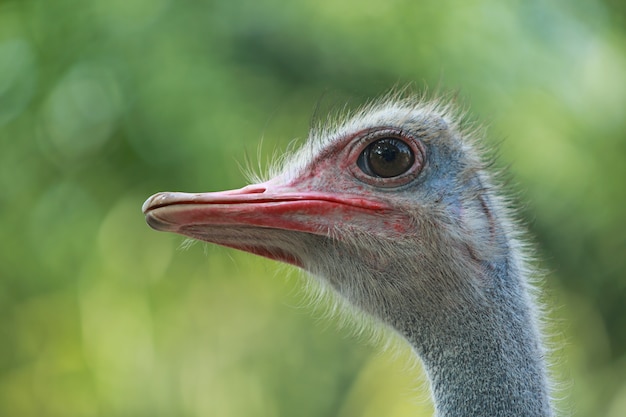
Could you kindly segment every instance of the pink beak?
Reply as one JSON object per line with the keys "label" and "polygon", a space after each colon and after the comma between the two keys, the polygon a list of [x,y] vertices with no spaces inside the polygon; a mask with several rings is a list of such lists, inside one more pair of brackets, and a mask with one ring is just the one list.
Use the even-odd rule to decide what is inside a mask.
{"label": "pink beak", "polygon": [[[292,188],[273,185],[268,182],[228,191],[193,194],[174,192],[166,192],[153,195],[144,203],[143,208],[147,223],[156,230],[173,232],[189,236],[197,237],[187,231],[190,227],[210,229],[217,226],[272,228],[327,236],[339,226],[348,224],[352,227],[362,227],[366,230],[370,230],[374,216],[379,224],[392,209],[387,203],[360,196],[308,191],[300,192]],[[277,254],[273,251],[258,247],[241,246],[228,242],[220,242],[209,238],[202,239],[299,266],[302,266],[296,256],[285,253]]]}

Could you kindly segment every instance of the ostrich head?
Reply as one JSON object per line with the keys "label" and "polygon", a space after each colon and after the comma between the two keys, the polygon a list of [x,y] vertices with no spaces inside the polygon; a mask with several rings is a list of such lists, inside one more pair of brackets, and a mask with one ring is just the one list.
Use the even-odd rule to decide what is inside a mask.
{"label": "ostrich head", "polygon": [[200,194],[160,193],[148,200],[144,207],[148,222],[154,229],[174,232],[197,239],[232,247],[298,266],[325,280],[352,304],[395,326],[406,311],[455,309],[484,297],[484,289],[490,286],[489,272],[505,259],[507,242],[491,208],[490,184],[483,174],[483,165],[467,136],[445,106],[434,103],[426,105],[412,100],[389,101],[361,110],[339,128],[318,128],[300,151],[283,158],[284,164],[270,180],[232,191]]}
{"label": "ostrich head", "polygon": [[[313,131],[303,148],[286,157],[270,179],[233,191],[194,194],[180,193],[158,193],[143,205],[148,225],[158,230],[178,233],[192,238],[227,246],[298,266],[328,284],[350,304],[392,327],[409,341],[426,365],[440,415],[549,415],[540,340],[535,323],[534,305],[529,293],[521,247],[503,201],[497,195],[472,134],[462,129],[447,105],[411,99],[396,100],[391,97],[366,107],[345,120]],[[465,405],[463,398],[475,397],[475,386],[485,394]],[[494,397],[506,398],[493,406]]]}

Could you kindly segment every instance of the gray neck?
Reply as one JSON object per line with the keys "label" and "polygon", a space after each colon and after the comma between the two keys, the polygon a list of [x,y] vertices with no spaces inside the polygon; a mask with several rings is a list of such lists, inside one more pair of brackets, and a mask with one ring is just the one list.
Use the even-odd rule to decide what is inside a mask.
{"label": "gray neck", "polygon": [[483,302],[459,308],[454,315],[434,315],[419,313],[406,323],[405,335],[423,361],[431,384],[438,417],[459,416],[552,416],[548,391],[543,352],[531,312],[531,305],[525,290],[517,280],[499,279],[498,284],[486,291]]}

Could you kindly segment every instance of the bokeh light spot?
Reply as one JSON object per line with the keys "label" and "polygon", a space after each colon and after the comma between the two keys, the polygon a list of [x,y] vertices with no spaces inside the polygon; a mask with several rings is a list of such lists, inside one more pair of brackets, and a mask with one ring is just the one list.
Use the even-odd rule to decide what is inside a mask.
{"label": "bokeh light spot", "polygon": [[140,210],[141,202],[134,196],[121,199],[110,211],[102,223],[98,236],[98,244],[99,252],[103,259],[116,261],[107,263],[112,273],[124,280],[137,280],[141,282],[155,280],[162,276],[170,262],[173,250],[173,243],[182,241],[181,237],[173,236],[163,239],[161,235],[157,239],[154,231],[145,224],[144,217]]}
{"label": "bokeh light spot", "polygon": [[0,43],[0,126],[19,116],[31,99],[35,90],[36,78],[35,56],[31,46],[27,40],[19,38],[15,38]]}
{"label": "bokeh light spot", "polygon": [[48,268],[50,275],[64,271],[68,268],[77,269],[93,246],[93,238],[100,216],[100,211],[90,195],[81,187],[71,182],[60,182],[52,186],[42,194],[39,200],[33,208],[28,226],[31,246],[38,260]]}
{"label": "bokeh light spot", "polygon": [[92,4],[97,15],[104,25],[118,32],[122,32],[126,33],[143,29],[148,25],[154,22],[165,9],[170,0],[95,0]]}
{"label": "bokeh light spot", "polygon": [[53,157],[60,163],[76,160],[94,155],[111,136],[116,126],[124,104],[123,96],[114,72],[101,65],[82,63],[76,65],[56,86],[49,97],[45,105],[42,117],[42,136],[45,153]]}

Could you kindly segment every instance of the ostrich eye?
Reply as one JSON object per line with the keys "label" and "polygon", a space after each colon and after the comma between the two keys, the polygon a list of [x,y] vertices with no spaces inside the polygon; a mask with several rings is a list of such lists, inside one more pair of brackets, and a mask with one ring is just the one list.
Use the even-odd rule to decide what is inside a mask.
{"label": "ostrich eye", "polygon": [[415,159],[412,149],[403,141],[399,139],[390,137],[380,139],[369,144],[360,155],[357,161],[358,167],[366,174],[374,177],[389,178],[398,176],[408,171],[414,163]]}

